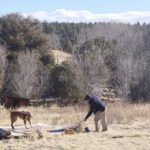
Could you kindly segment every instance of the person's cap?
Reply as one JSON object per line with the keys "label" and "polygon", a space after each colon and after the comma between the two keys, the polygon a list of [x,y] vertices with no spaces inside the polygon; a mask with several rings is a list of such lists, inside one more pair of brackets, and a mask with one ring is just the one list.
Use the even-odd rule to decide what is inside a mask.
{"label": "person's cap", "polygon": [[91,99],[90,95],[86,94],[84,98],[84,100]]}

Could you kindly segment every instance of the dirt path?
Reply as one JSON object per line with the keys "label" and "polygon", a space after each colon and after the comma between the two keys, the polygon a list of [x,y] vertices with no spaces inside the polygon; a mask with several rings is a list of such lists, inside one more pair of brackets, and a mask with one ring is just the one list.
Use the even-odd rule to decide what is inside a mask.
{"label": "dirt path", "polygon": [[[40,149],[44,150],[48,149],[55,150],[150,150],[150,121],[133,121],[135,122],[130,122],[113,124],[109,125],[109,130],[106,132],[101,132],[97,133],[92,131],[89,133],[80,133],[72,135],[56,134],[54,134],[43,132],[43,135],[40,135],[40,136],[35,133],[26,138],[18,139],[13,139],[2,141],[0,141],[1,149],[4,150],[31,150]],[[90,124],[89,127],[91,130],[95,128],[90,120]]]}

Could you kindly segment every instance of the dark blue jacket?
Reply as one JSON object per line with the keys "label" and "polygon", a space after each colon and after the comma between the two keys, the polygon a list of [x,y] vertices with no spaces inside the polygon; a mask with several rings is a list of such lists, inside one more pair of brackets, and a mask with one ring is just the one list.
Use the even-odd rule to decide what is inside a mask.
{"label": "dark blue jacket", "polygon": [[102,100],[95,96],[91,96],[91,100],[89,101],[90,109],[88,113],[85,118],[86,119],[91,116],[92,112],[93,113],[95,114],[97,111],[101,111],[101,112],[105,111],[105,105],[102,101]]}

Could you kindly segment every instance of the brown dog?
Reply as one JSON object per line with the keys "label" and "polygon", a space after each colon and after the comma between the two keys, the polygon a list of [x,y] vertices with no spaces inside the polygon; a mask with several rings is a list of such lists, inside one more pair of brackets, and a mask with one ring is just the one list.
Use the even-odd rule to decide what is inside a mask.
{"label": "brown dog", "polygon": [[24,123],[24,124],[27,130],[26,123],[26,121],[28,121],[31,127],[31,123],[30,120],[31,116],[30,112],[26,111],[28,112],[22,111],[12,111],[14,112],[10,112],[10,116],[11,124],[12,129],[14,129],[13,123],[17,120],[17,116],[18,117],[21,119],[23,119]]}

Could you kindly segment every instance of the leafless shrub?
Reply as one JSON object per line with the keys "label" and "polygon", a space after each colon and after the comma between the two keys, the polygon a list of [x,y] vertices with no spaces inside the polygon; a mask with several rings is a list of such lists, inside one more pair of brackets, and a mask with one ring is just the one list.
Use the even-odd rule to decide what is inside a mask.
{"label": "leafless shrub", "polygon": [[6,69],[6,52],[5,47],[0,46],[0,89],[1,87],[3,82],[5,69]]}
{"label": "leafless shrub", "polygon": [[44,94],[49,86],[49,76],[50,72],[47,70],[41,67],[39,63],[38,56],[34,51],[25,51],[27,52],[22,52],[18,55],[18,59],[16,64],[14,64],[14,69],[8,78],[9,78],[9,82],[7,86],[8,93],[10,93],[16,96],[18,96],[28,98],[39,98],[43,96],[43,92]]}
{"label": "leafless shrub", "polygon": [[[37,98],[37,97],[40,98],[44,96],[44,97],[47,96],[45,97],[50,96],[48,95],[52,93],[51,92],[47,90],[52,89],[50,82],[50,72],[46,70],[42,69],[39,69],[38,72],[37,78],[37,82],[35,84],[34,93],[35,93],[34,97]],[[46,92],[48,91],[49,93]]]}
{"label": "leafless shrub", "polygon": [[[87,87],[86,92],[91,93],[96,84],[102,84],[102,82],[108,80],[109,76],[109,74],[107,66],[105,64],[103,54],[103,45],[104,43],[107,44],[103,38],[99,38],[91,41],[87,41],[79,47],[76,53],[75,54],[75,58],[79,65],[82,71],[82,74],[84,78],[84,82],[86,89]],[[107,49],[110,49],[109,45],[107,45]]]}
{"label": "leafless shrub", "polygon": [[37,80],[37,72],[38,68],[37,57],[35,53],[34,52],[26,51],[27,52],[22,52],[19,54],[18,61],[15,67],[15,69],[16,69],[11,78],[11,80],[10,87],[14,94],[19,96],[28,98],[32,96],[34,93],[33,94],[34,88],[34,86]]}
{"label": "leafless shrub", "polygon": [[51,46],[53,46],[50,48],[55,49],[60,49],[58,50],[62,49],[61,46],[60,39],[58,35],[56,34],[51,34],[49,37],[49,41]]}

